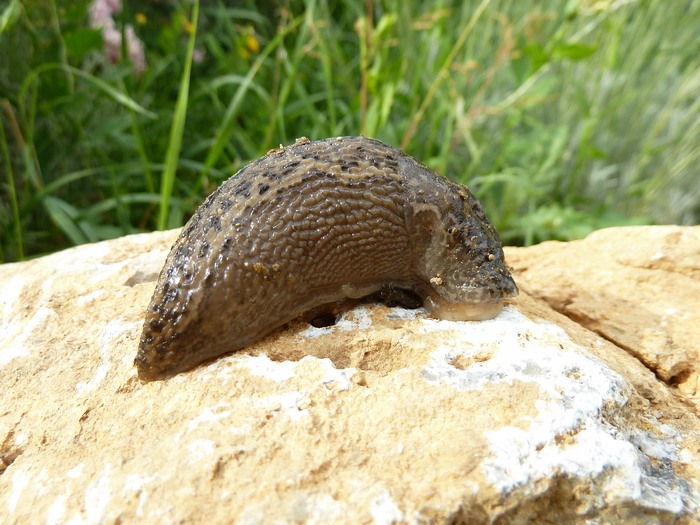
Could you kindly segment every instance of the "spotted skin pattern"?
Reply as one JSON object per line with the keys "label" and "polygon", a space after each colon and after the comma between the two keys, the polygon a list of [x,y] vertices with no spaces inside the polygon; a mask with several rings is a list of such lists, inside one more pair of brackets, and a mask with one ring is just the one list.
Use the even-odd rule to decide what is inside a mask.
{"label": "spotted skin pattern", "polygon": [[192,368],[206,360],[245,347],[307,311],[348,297],[357,298],[388,290],[407,290],[420,296],[431,316],[452,319],[480,319],[496,316],[504,299],[519,293],[505,263],[498,235],[476,198],[465,187],[446,180],[402,152],[379,141],[363,137],[340,137],[317,141],[299,138],[294,145],[280,148],[249,164],[210,195],[186,224],[166,260],[148,309],[135,365],[141,380],[163,379]]}

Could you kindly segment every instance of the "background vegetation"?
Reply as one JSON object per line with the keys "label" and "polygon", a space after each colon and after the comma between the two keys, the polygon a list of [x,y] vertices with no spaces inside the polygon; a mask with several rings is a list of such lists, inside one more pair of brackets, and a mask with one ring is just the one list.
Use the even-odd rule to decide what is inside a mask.
{"label": "background vegetation", "polygon": [[[164,0],[124,2],[114,24],[122,39],[120,54],[108,56],[102,31],[90,27],[90,2],[83,0],[2,0],[0,12],[0,261],[18,260],[75,245],[153,229],[180,226],[209,192],[247,163],[276,145],[292,143],[295,138],[361,134],[377,137],[405,151],[450,178],[466,183],[479,196],[506,244],[527,244],[549,239],[574,239],[603,226],[636,223],[697,223],[700,212],[700,2],[695,0],[579,0],[523,1],[313,0],[168,2]],[[143,65],[128,58],[128,25],[143,42]]]}

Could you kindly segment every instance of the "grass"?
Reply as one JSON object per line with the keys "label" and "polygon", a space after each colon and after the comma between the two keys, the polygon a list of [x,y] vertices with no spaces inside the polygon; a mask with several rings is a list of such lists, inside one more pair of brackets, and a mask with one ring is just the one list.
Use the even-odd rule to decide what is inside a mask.
{"label": "grass", "polygon": [[185,61],[173,118],[166,154],[166,161],[161,184],[158,223],[158,229],[162,230],[171,224],[169,220],[170,200],[173,190],[183,138],[189,94],[191,67],[193,58],[199,12],[199,1],[195,0],[192,12],[192,20]]}
{"label": "grass", "polygon": [[577,239],[598,228],[620,224],[657,223],[697,224],[700,213],[700,97],[700,3],[694,1],[606,0],[523,1],[471,0],[463,2],[282,0],[272,3],[202,0],[198,2],[131,2],[114,20],[124,37],[130,24],[144,43],[146,65],[142,72],[126,57],[113,62],[106,58],[101,31],[89,27],[87,0],[11,0],[0,5],[0,167],[0,261],[22,260],[77,244],[182,225],[204,197],[245,164],[275,146],[293,142],[295,138],[366,134],[401,148],[444,175],[466,184],[478,195],[506,244],[529,244],[549,239]]}

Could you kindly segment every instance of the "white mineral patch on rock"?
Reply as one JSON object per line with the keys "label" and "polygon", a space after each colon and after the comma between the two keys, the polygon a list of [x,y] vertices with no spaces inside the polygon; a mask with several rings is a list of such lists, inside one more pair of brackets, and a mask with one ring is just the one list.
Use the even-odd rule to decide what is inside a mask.
{"label": "white mineral patch on rock", "polygon": [[315,338],[332,333],[339,330],[344,332],[360,329],[366,330],[372,326],[372,320],[368,313],[367,307],[358,307],[342,313],[337,321],[334,325],[326,327],[315,327],[311,326],[299,332],[300,336],[308,338]]}
{"label": "white mineral patch on rock", "polygon": [[643,227],[608,228],[594,232],[582,240],[568,243],[550,242],[524,249],[507,248],[507,258],[515,268],[517,280],[522,291],[546,301],[548,305],[625,349],[684,398],[696,405],[696,414],[700,412],[700,309],[698,301],[700,294],[700,227],[659,226]]}
{"label": "white mineral patch on rock", "polygon": [[97,479],[88,486],[85,493],[86,518],[89,523],[101,523],[105,518],[109,504],[112,498],[111,481],[111,466],[106,464],[103,471],[97,475]]}
{"label": "white mineral patch on rock", "polygon": [[[464,327],[456,332],[462,336],[438,348],[431,357],[431,363],[423,368],[423,377],[432,382],[448,384],[460,390],[480,390],[487,384],[522,382],[535,384],[542,394],[536,405],[538,412],[527,431],[509,426],[485,433],[492,453],[481,466],[489,482],[504,493],[555,477],[595,479],[605,472],[604,483],[598,490],[608,503],[634,501],[652,508],[677,513],[683,506],[683,492],[677,488],[684,483],[671,473],[662,476],[651,463],[651,458],[668,464],[677,459],[679,435],[667,426],[647,417],[656,434],[651,434],[628,428],[618,419],[629,399],[630,389],[621,376],[607,368],[600,360],[589,356],[558,327],[549,323],[535,323],[510,307],[496,319],[478,324],[477,330]],[[471,357],[484,346],[495,349],[490,359],[461,369],[452,364],[458,356]],[[428,329],[434,331],[449,322],[434,321],[426,323]],[[564,438],[568,441],[564,447],[559,440]]]}
{"label": "white mineral patch on rock", "polygon": [[293,362],[274,362],[264,355],[259,356],[242,356],[238,361],[238,363],[248,369],[252,375],[266,378],[276,382],[283,382],[288,380],[294,376],[297,363]]}
{"label": "white mineral patch on rock", "polygon": [[371,503],[371,513],[374,523],[378,525],[389,525],[400,522],[404,520],[404,516],[395,503],[387,490],[383,490]]}

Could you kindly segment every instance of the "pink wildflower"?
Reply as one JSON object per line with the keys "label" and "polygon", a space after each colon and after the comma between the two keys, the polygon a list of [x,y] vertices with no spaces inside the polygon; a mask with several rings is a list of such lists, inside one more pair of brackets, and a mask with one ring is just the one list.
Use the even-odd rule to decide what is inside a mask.
{"label": "pink wildflower", "polygon": [[[122,35],[115,23],[113,15],[122,11],[121,0],[94,0],[90,8],[90,26],[94,28],[101,28],[105,47],[105,54],[112,63],[117,63],[121,58]],[[143,43],[136,35],[132,26],[129,24],[125,27],[126,45],[129,58],[134,65],[135,71],[140,74],[146,69],[145,53]]]}

